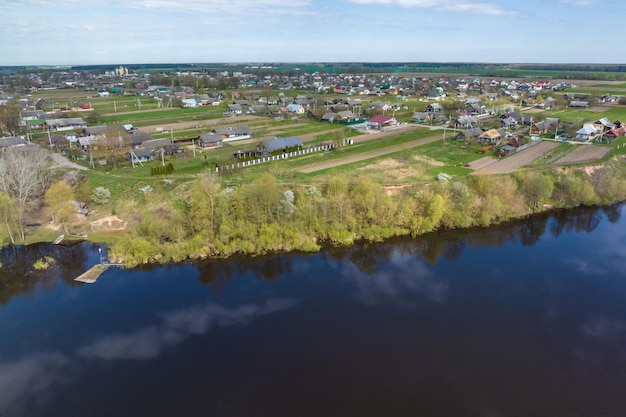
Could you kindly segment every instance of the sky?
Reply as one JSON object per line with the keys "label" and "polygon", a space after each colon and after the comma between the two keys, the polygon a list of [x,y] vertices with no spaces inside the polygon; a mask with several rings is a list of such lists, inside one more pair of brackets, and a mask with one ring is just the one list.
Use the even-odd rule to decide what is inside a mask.
{"label": "sky", "polygon": [[23,65],[91,65],[100,64],[123,65],[146,63],[200,63],[411,62],[563,63],[626,63],[625,33],[622,25],[626,3],[622,0],[270,0],[0,0],[0,66]]}

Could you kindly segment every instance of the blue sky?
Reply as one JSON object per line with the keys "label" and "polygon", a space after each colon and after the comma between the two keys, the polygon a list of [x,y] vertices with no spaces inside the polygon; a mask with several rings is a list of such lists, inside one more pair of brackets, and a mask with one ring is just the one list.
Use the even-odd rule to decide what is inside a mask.
{"label": "blue sky", "polygon": [[62,65],[211,62],[379,62],[388,61],[421,62],[626,63],[625,34],[621,23],[626,15],[626,2],[620,0],[393,0],[136,0],[0,0],[0,65]]}

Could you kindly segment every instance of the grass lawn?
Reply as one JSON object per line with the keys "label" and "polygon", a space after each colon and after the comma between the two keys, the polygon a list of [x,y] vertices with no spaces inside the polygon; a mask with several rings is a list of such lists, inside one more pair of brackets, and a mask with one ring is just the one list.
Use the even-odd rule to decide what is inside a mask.
{"label": "grass lawn", "polygon": [[603,111],[599,112],[582,109],[573,109],[569,108],[552,110],[546,110],[540,114],[546,117],[556,117],[562,120],[577,123],[582,123],[586,121],[594,121],[606,116],[610,121],[621,120],[626,120],[626,106],[604,106]]}
{"label": "grass lawn", "polygon": [[595,84],[590,87],[603,88],[621,88],[626,89],[626,82],[618,84]]}
{"label": "grass lawn", "polygon": [[603,94],[610,94],[618,96],[624,95],[626,92],[626,90],[614,89],[618,86],[606,86],[606,89],[598,90],[600,89],[587,89],[583,88],[567,89],[563,91],[566,93],[577,94],[588,94],[598,96],[598,97]]}

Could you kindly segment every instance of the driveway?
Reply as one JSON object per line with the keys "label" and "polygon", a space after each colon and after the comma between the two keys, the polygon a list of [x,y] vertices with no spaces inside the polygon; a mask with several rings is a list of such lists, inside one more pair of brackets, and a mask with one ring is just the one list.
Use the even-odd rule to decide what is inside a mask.
{"label": "driveway", "polygon": [[65,168],[81,170],[87,170],[88,168],[73,162],[69,160],[64,156],[58,153],[50,152],[50,157],[53,159],[55,168]]}

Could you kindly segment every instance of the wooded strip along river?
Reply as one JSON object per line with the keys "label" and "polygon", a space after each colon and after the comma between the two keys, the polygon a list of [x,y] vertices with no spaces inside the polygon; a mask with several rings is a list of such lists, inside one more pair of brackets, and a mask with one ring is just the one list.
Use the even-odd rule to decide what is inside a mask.
{"label": "wooded strip along river", "polygon": [[[273,416],[310,416],[621,417],[626,415],[626,223],[623,204],[602,208],[586,208],[539,216],[497,227],[435,233],[415,239],[399,239],[344,248],[327,248],[316,254],[281,254],[259,257],[241,257],[127,270],[110,268],[92,285],[72,280],[100,260],[97,245],[85,242],[71,248],[47,245],[7,248],[0,253],[0,416]],[[56,259],[52,269],[33,271],[32,263],[46,255]]]}

